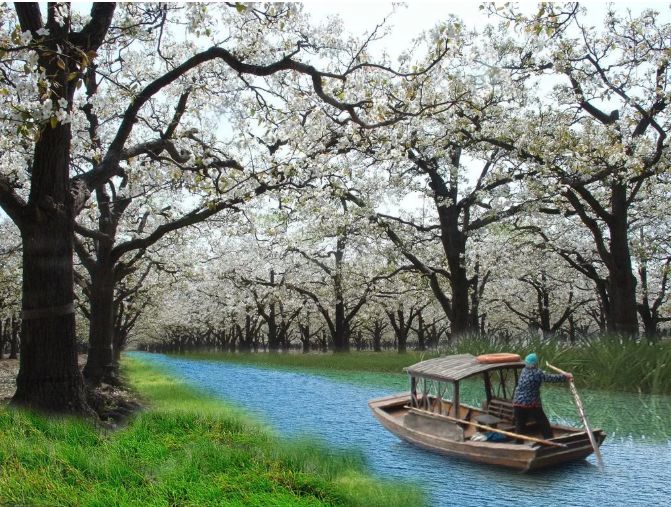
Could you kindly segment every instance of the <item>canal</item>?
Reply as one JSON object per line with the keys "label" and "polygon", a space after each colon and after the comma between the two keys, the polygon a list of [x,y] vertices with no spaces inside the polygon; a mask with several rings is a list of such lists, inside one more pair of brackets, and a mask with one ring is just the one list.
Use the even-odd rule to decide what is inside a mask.
{"label": "canal", "polygon": [[[133,353],[136,357],[160,366],[188,383],[245,409],[248,413],[269,424],[281,435],[317,437],[337,449],[356,449],[363,454],[372,472],[383,479],[409,481],[420,485],[426,492],[430,505],[489,506],[555,505],[560,506],[645,506],[670,505],[671,496],[671,396],[644,395],[581,391],[591,426],[604,428],[608,436],[602,448],[605,465],[603,472],[596,465],[593,457],[557,469],[525,474],[449,458],[418,449],[398,439],[379,425],[366,406],[369,399],[406,390],[405,379],[396,375],[346,373],[325,375],[256,367],[216,361],[194,360],[155,354]],[[547,386],[543,393],[547,413],[551,420],[576,425],[580,423],[567,389]],[[470,400],[467,388],[464,401],[479,403],[476,399]]]}

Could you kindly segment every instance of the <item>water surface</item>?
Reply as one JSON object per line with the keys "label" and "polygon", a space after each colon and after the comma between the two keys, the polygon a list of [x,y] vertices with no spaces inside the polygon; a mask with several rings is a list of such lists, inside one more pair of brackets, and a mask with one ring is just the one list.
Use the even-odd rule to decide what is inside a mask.
{"label": "water surface", "polygon": [[[213,361],[186,359],[154,354],[136,353],[142,359],[159,365],[191,384],[232,402],[271,425],[280,434],[290,436],[313,435],[340,449],[356,448],[363,452],[373,474],[386,479],[409,481],[419,484],[426,492],[431,505],[488,506],[556,505],[561,506],[643,506],[671,505],[671,396],[658,396],[581,391],[591,425],[605,429],[608,436],[602,447],[605,469],[600,472],[592,457],[557,469],[526,474],[475,464],[425,451],[399,440],[376,421],[367,407],[367,400],[407,389],[403,379],[395,375],[350,373],[325,376],[314,373],[295,372]],[[568,390],[560,388],[544,388],[544,403],[550,420],[579,425]],[[464,400],[475,402],[479,385],[464,389]]]}

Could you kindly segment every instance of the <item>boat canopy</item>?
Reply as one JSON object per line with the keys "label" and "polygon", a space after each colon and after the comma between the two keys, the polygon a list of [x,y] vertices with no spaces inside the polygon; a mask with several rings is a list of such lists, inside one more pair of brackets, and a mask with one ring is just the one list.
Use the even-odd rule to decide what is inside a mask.
{"label": "boat canopy", "polygon": [[442,381],[456,382],[469,377],[486,371],[507,368],[522,368],[526,365],[522,360],[518,361],[498,363],[481,363],[476,360],[476,357],[470,354],[462,354],[458,355],[453,355],[426,360],[403,369],[412,377],[419,377]]}

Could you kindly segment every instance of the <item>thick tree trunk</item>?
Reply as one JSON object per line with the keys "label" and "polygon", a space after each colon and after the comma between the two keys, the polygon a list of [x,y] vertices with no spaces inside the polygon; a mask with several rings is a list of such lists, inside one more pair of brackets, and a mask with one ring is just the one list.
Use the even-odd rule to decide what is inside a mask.
{"label": "thick tree trunk", "polygon": [[407,352],[407,335],[406,335],[402,333],[397,335],[397,352],[401,354],[403,354]]}
{"label": "thick tree trunk", "polygon": [[[451,301],[450,311],[447,316],[450,322],[452,336],[458,336],[471,333],[469,316],[469,292],[470,284],[467,277],[465,265],[466,238],[459,228],[459,209],[454,205],[449,206],[439,205],[437,201],[439,219],[441,226],[441,241],[449,269],[450,274],[449,278],[451,291]],[[454,186],[450,198],[456,199]]]}
{"label": "thick tree trunk", "polygon": [[470,325],[469,312],[469,284],[464,267],[460,265],[451,269],[451,281],[452,311],[450,318],[451,328],[451,332],[453,336],[459,336],[471,334],[475,334],[477,330],[472,329]]}
{"label": "thick tree trunk", "polygon": [[[441,227],[441,241],[450,272],[451,298],[451,311],[448,316],[451,326],[451,334],[456,337],[474,333],[478,330],[471,329],[469,315],[469,291],[470,285],[466,271],[466,251],[467,235],[462,226],[460,217],[462,210],[458,205],[459,197],[459,182],[456,170],[451,170],[448,185],[436,171],[431,173],[432,182],[431,186],[434,191],[439,220]],[[453,147],[451,155],[451,165],[454,169],[459,167],[462,152],[460,147]],[[464,217],[464,222],[468,223],[468,218]],[[468,210],[464,210],[465,214],[468,215]],[[447,198],[448,204],[443,201]]]}
{"label": "thick tree trunk", "polygon": [[[23,249],[22,319],[20,365],[17,381],[17,389],[11,403],[41,410],[72,413],[92,413],[86,401],[83,379],[78,367],[73,298],[73,207],[69,175],[70,168],[71,124],[57,123],[53,125],[48,121],[43,124],[36,142],[30,172],[31,176],[30,189],[26,211],[19,225]],[[55,20],[56,5],[48,4],[48,27],[50,34],[44,41],[50,47],[38,49],[40,65],[44,67],[53,104],[58,104],[61,99],[67,100],[67,110],[71,109],[75,82],[68,79],[71,62],[78,61],[82,50],[71,45],[69,39],[69,18],[63,24]],[[23,30],[35,31],[43,25],[37,4],[16,4],[16,10]],[[95,48],[101,43],[112,16],[114,7],[104,6],[93,13],[101,16],[98,32],[89,33],[88,44],[95,43]]]}
{"label": "thick tree trunk", "polygon": [[[15,404],[46,411],[78,413],[88,413],[83,381],[78,365],[73,302],[72,219],[67,209],[58,209],[50,213],[38,208],[35,223],[22,227],[23,253],[23,311],[20,368],[17,378],[17,389],[12,401]],[[60,161],[65,154],[56,146],[49,146],[54,149],[39,154],[42,141],[38,146],[34,167],[49,166],[43,159],[45,155]],[[42,135],[50,141],[53,129],[47,127]],[[43,188],[54,188],[48,184]],[[34,181],[33,190],[38,185]]]}
{"label": "thick tree trunk", "polygon": [[611,197],[612,219],[609,224],[611,262],[607,263],[609,274],[610,318],[608,319],[612,327],[609,331],[622,336],[633,337],[638,335],[637,305],[636,296],[636,280],[633,274],[628,235],[628,221],[626,187],[622,184],[613,184]]}
{"label": "thick tree trunk", "polygon": [[115,385],[119,383],[118,374],[118,366],[114,359],[113,346],[114,320],[114,277],[112,265],[104,259],[97,263],[97,271],[92,273],[90,301],[90,312],[89,345],[87,362],[84,368],[83,373],[85,380],[92,385],[98,385],[104,383]]}
{"label": "thick tree trunk", "polygon": [[349,335],[347,323],[345,317],[345,310],[343,302],[338,302],[335,306],[335,332],[333,338],[335,352],[349,352]]}

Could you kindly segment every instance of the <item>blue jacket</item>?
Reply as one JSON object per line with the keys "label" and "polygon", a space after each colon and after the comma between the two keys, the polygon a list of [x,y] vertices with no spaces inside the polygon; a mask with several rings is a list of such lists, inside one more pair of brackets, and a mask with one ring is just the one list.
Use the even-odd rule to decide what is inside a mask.
{"label": "blue jacket", "polygon": [[562,382],[566,380],[565,376],[561,374],[548,374],[534,366],[526,366],[522,371],[518,381],[513,400],[513,406],[526,407],[541,407],[540,389],[542,382]]}

